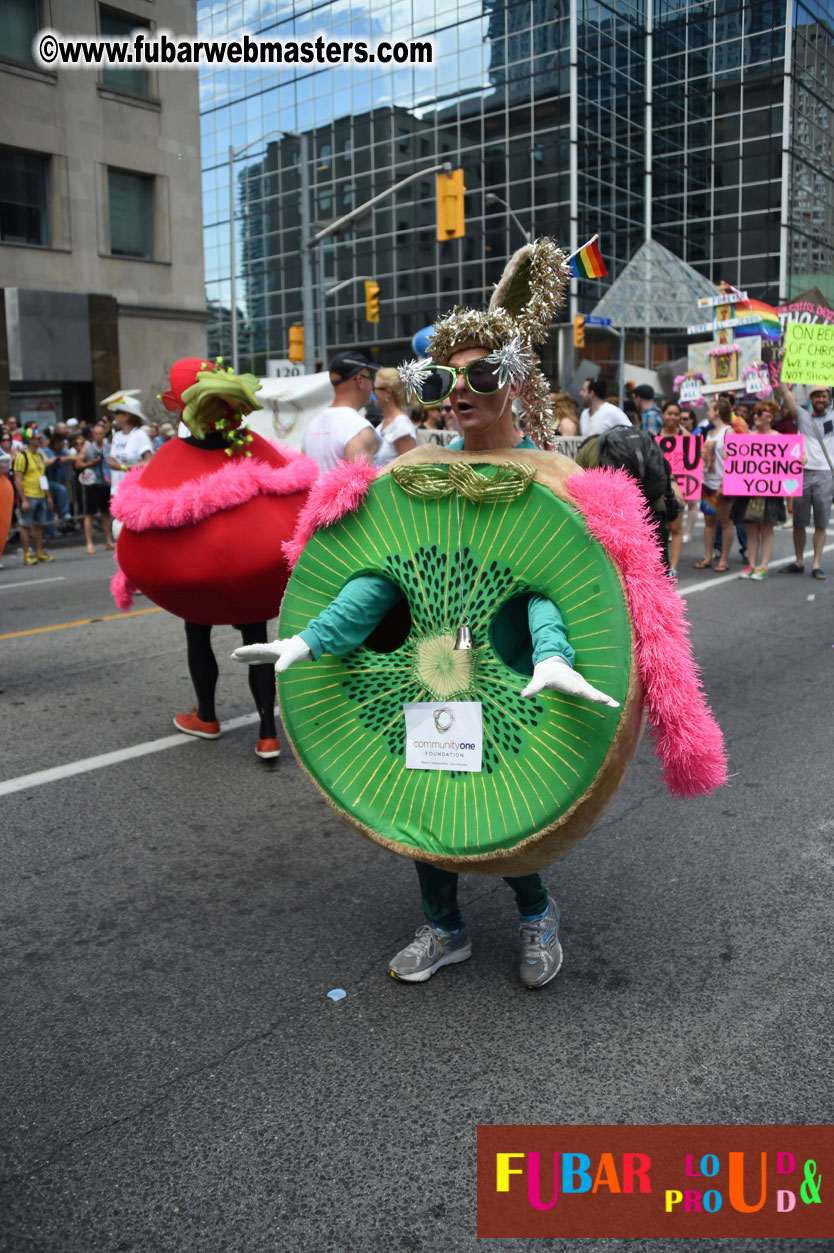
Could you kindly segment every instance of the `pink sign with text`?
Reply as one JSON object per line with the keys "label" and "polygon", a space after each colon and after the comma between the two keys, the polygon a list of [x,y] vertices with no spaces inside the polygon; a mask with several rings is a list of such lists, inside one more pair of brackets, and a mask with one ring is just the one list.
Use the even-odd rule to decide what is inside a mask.
{"label": "pink sign with text", "polygon": [[680,436],[658,435],[656,439],[685,500],[694,501],[701,499],[703,465],[701,456],[702,444],[702,436],[693,434]]}
{"label": "pink sign with text", "polygon": [[774,433],[763,435],[752,434],[740,435],[730,432],[725,436],[722,492],[723,496],[760,497],[795,497],[802,495],[804,436],[800,434],[785,435]]}

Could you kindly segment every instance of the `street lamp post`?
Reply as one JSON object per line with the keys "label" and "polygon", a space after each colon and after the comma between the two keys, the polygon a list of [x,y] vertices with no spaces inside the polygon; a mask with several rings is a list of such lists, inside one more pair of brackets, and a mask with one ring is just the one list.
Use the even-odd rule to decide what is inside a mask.
{"label": "street lamp post", "polygon": [[524,227],[516,212],[502,199],[493,193],[488,192],[485,197],[486,203],[493,203],[502,206],[516,224],[523,235],[527,243],[532,243],[532,231],[528,232]]}
{"label": "street lamp post", "polygon": [[[304,133],[298,137],[300,145],[299,159],[301,174],[301,221],[302,299],[302,318],[304,330],[304,363],[305,373],[310,374],[314,372],[315,360],[313,305],[313,274],[312,257],[306,243],[309,238],[311,227],[310,190],[308,135]],[[322,368],[326,368],[323,361]]]}
{"label": "street lamp post", "polygon": [[[229,246],[230,266],[230,308],[232,369],[237,373],[239,364],[236,295],[235,187],[234,176],[234,159],[250,148],[272,137],[283,137],[300,140],[301,146],[300,160],[301,164],[302,204],[301,211],[302,227],[305,237],[309,232],[309,171],[307,165],[307,138],[290,131],[277,129],[236,148],[230,144],[228,154],[229,178],[230,242]],[[305,369],[309,368],[307,364],[308,343],[312,342],[312,282],[310,278],[308,293],[306,281],[303,286],[302,295],[304,311],[305,343]]]}
{"label": "street lamp post", "polygon": [[[352,282],[357,281],[356,276],[333,286],[324,292],[324,240],[350,228],[356,220],[365,216],[374,206],[388,198],[400,189],[429,174],[441,172],[451,173],[451,162],[447,161],[414,172],[342,216],[326,225],[313,235],[309,236],[309,217],[304,228],[304,212],[302,207],[302,223],[303,239],[301,255],[304,291],[310,289],[310,305],[304,304],[305,316],[305,369],[310,369],[307,365],[307,310],[310,309],[310,325],[312,329],[312,273],[314,248],[318,245],[320,299],[319,320],[319,344],[323,370],[327,370],[326,351],[326,328],[324,303],[327,296]],[[302,144],[302,160],[306,149]]]}

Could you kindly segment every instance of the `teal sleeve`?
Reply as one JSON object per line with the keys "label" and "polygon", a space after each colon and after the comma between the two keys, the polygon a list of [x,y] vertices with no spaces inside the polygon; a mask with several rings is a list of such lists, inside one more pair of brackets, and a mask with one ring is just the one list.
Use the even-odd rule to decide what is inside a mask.
{"label": "teal sleeve", "polygon": [[560,656],[573,668],[575,653],[568,641],[567,634],[562,616],[554,603],[548,599],[533,593],[528,602],[528,622],[533,644],[533,665],[551,656]]}
{"label": "teal sleeve", "polygon": [[316,661],[324,653],[340,656],[349,652],[363,642],[387,613],[403,597],[403,593],[392,581],[377,575],[361,575],[351,580],[334,599],[300,634]]}

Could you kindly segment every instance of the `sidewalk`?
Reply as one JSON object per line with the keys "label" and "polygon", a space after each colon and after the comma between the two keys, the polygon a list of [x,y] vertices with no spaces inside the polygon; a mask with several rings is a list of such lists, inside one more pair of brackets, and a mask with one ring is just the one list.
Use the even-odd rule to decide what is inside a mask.
{"label": "sidewalk", "polygon": [[[63,533],[59,532],[53,537],[44,534],[43,545],[45,551],[56,554],[62,550],[73,549],[86,546],[82,523],[79,519],[76,528]],[[0,562],[4,568],[13,568],[17,566],[25,569],[18,528],[13,527],[5,548],[0,556]],[[93,542],[97,550],[106,551],[100,530],[94,524]]]}

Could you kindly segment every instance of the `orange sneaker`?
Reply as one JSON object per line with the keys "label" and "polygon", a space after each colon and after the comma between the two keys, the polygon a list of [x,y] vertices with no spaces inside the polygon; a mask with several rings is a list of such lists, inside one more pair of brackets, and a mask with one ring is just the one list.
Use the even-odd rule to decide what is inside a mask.
{"label": "orange sneaker", "polygon": [[218,721],[203,721],[197,715],[197,709],[195,708],[189,713],[182,713],[175,715],[173,721],[176,728],[183,733],[204,739],[215,739],[220,737],[220,725]]}
{"label": "orange sneaker", "polygon": [[264,759],[274,759],[280,757],[280,746],[277,738],[260,738],[257,742],[255,751],[257,756]]}

